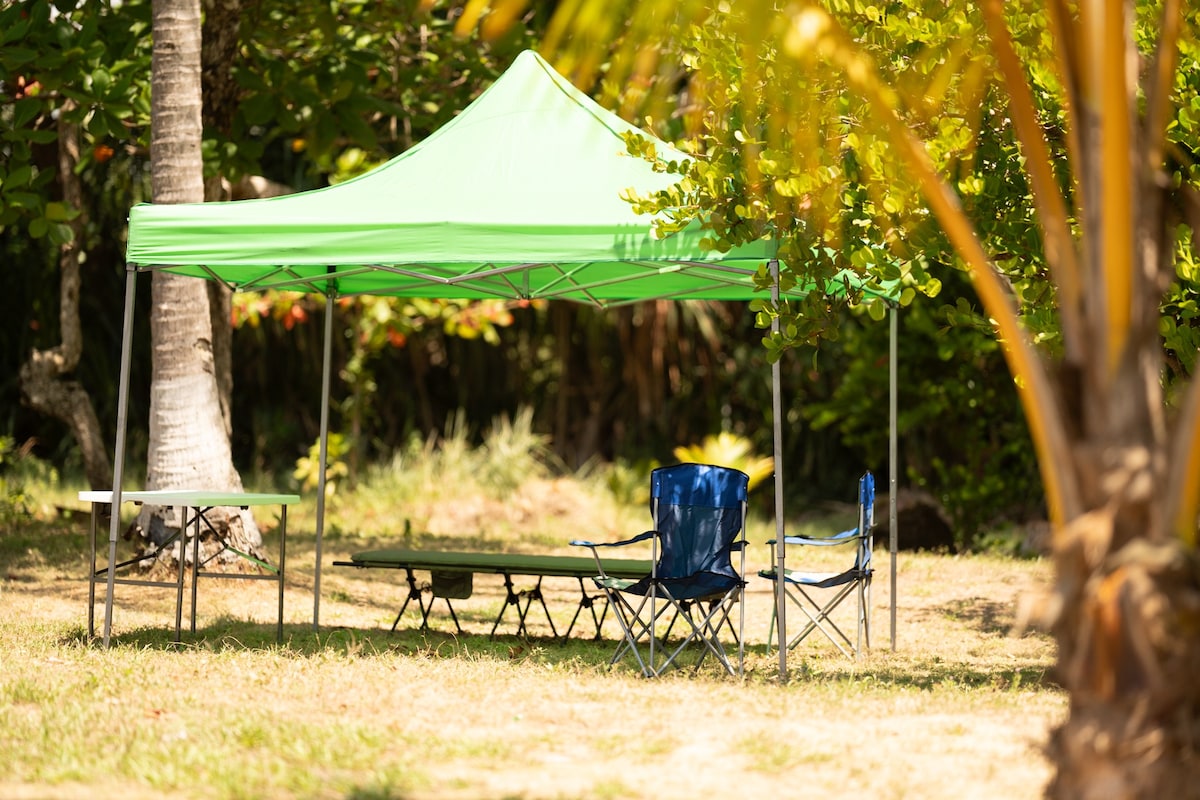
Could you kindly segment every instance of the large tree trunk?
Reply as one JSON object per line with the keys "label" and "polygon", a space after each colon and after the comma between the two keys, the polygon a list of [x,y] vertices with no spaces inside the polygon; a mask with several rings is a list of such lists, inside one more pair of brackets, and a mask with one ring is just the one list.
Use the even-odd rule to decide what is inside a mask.
{"label": "large tree trunk", "polygon": [[1118,535],[1108,511],[1098,511],[1074,523],[1056,553],[1060,586],[1074,589],[1062,599],[1068,611],[1055,626],[1059,648],[1059,676],[1070,696],[1068,719],[1051,735],[1050,751],[1058,769],[1048,792],[1051,797],[1084,800],[1147,800],[1200,797],[1197,779],[1200,769],[1200,684],[1196,679],[1200,672],[1200,570],[1195,553],[1173,540],[1153,542],[1141,538],[1116,547]]}
{"label": "large tree trunk", "polygon": [[[1086,512],[1068,522],[1055,544],[1059,613],[1053,627],[1059,648],[1058,677],[1070,695],[1069,716],[1051,737],[1050,748],[1058,769],[1048,792],[1055,798],[1104,800],[1200,797],[1200,635],[1200,561],[1195,548],[1174,535],[1167,515],[1168,457],[1170,445],[1161,386],[1163,347],[1157,333],[1157,303],[1136,303],[1127,352],[1107,387],[1093,386],[1083,393],[1080,437],[1074,444],[1077,478]],[[1158,261],[1174,247],[1156,206],[1140,230],[1142,268],[1149,277],[1134,289],[1148,292],[1158,285]],[[1090,363],[1086,369],[1094,383],[1100,370]],[[1134,195],[1143,202],[1153,193],[1151,189]]]}
{"label": "large tree trunk", "polygon": [[75,170],[79,160],[79,130],[74,124],[65,120],[69,114],[61,113],[59,119],[59,176],[65,205],[81,212],[70,224],[73,234],[73,240],[62,247],[60,258],[60,328],[61,344],[49,350],[35,350],[20,370],[20,385],[24,402],[38,412],[57,418],[67,425],[79,446],[88,483],[92,489],[111,488],[113,476],[111,463],[90,396],[78,381],[66,379],[76,368],[82,355],[83,343],[79,310],[79,295],[81,287],[81,271],[80,256],[83,243],[84,224],[82,192]]}
{"label": "large tree trunk", "polygon": [[[208,288],[205,281],[157,272],[153,275],[151,320],[152,370],[147,484],[150,489],[198,488],[235,491],[243,488],[234,466],[215,372]],[[200,202],[204,199],[201,151],[200,0],[155,0],[153,5],[152,130],[151,162],[154,203]],[[231,546],[262,557],[260,535],[249,512],[228,508],[208,516]],[[150,543],[162,544],[181,524],[172,510],[144,507],[136,523]]]}
{"label": "large tree trunk", "polygon": [[[1130,226],[1127,336],[1116,354],[1099,345],[1063,373],[1082,375],[1073,459],[1084,513],[1069,521],[1056,543],[1055,558],[1062,611],[1054,627],[1059,650],[1059,677],[1070,695],[1069,718],[1053,733],[1050,745],[1058,769],[1049,791],[1053,797],[1104,800],[1200,797],[1200,565],[1194,545],[1182,542],[1172,529],[1169,470],[1171,439],[1163,392],[1164,354],[1158,326],[1162,293],[1174,277],[1175,223],[1153,159],[1138,159],[1148,146],[1137,134],[1130,143],[1133,187],[1121,220],[1104,219],[1105,180],[1120,170],[1105,169],[1103,143],[1113,131],[1101,129],[1101,113],[1084,98],[1076,104],[1079,135],[1091,160],[1080,184],[1086,224],[1081,256],[1091,261],[1084,302],[1093,342],[1103,342],[1113,323],[1103,311],[1116,287],[1097,278],[1106,275],[1106,259],[1121,259],[1105,236],[1112,224]],[[1129,78],[1126,104],[1137,109],[1136,81]],[[1137,62],[1131,43],[1125,58]]]}

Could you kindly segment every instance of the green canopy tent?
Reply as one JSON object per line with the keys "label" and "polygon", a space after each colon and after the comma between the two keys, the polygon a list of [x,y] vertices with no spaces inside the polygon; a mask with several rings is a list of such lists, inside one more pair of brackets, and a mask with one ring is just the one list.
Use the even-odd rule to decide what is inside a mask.
{"label": "green canopy tent", "polygon": [[[604,307],[654,299],[748,300],[761,295],[754,278],[766,264],[778,271],[773,242],[764,240],[720,254],[708,248],[698,222],[666,238],[655,236],[650,217],[637,214],[623,196],[630,189],[643,194],[673,185],[675,178],[626,153],[624,134],[646,135],[582,94],[535,53],[526,50],[498,80],[450,122],[416,146],[366,174],[334,186],[286,196],[231,202],[164,205],[142,204],[131,208],[127,249],[127,276],[113,498],[119,503],[123,470],[131,326],[137,272],[160,270],[218,281],[236,291],[295,290],[324,294],[326,302],[320,460],[326,463],[333,306],[335,298],[365,294],[435,298],[562,299]],[[324,485],[318,488],[313,626],[319,625],[321,546],[324,523]],[[778,364],[774,374],[777,455],[781,438]],[[849,272],[831,289],[863,288],[859,278]],[[655,140],[658,151],[671,159],[686,156]],[[110,635],[111,583],[105,613],[105,641]],[[110,556],[115,550],[117,524],[115,515],[110,532]],[[776,469],[776,497],[781,496],[782,466]]]}

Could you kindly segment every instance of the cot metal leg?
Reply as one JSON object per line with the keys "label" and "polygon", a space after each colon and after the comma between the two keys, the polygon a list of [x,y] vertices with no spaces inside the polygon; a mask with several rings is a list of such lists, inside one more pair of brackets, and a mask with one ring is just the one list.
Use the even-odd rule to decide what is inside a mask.
{"label": "cot metal leg", "polygon": [[[511,577],[507,572],[504,576],[506,595],[505,600],[489,634],[489,638],[494,638],[497,630],[507,611],[510,605],[518,605],[518,613],[520,596],[515,593]],[[523,615],[519,615],[520,618],[517,633],[518,637],[524,634],[524,624]]]}
{"label": "cot metal leg", "polygon": [[[554,638],[558,638],[558,634],[541,591],[541,583],[542,579],[539,575],[534,588],[520,592],[514,590],[511,574],[504,573],[506,596],[505,601],[490,633],[490,637],[493,638],[510,605],[516,605],[518,614],[518,621],[517,636],[528,637],[526,622],[528,612],[533,602],[537,601],[542,607]],[[524,606],[520,601],[525,598]]]}
{"label": "cot metal leg", "polygon": [[[447,608],[455,625],[458,634],[462,635],[464,632],[458,620],[451,603],[450,602],[449,598],[443,598],[447,606]],[[433,600],[431,597],[430,610],[432,610]]]}
{"label": "cot metal leg", "polygon": [[410,601],[416,600],[420,609],[422,617],[422,629],[426,629],[428,616],[422,597],[422,591],[415,579],[412,569],[406,569],[406,578],[409,588],[408,593],[391,627],[391,632],[395,631],[408,606]]}
{"label": "cot metal leg", "polygon": [[[406,567],[405,570],[409,591],[391,627],[391,631],[395,632],[411,600],[416,600],[422,616],[421,630],[429,630],[429,616],[433,609],[435,598],[431,596],[427,606],[424,601],[423,592],[428,591],[432,592],[431,587],[419,585],[411,568]],[[453,608],[449,598],[443,598],[458,634],[462,636],[464,632]]]}
{"label": "cot metal leg", "polygon": [[[583,577],[578,577],[581,595],[580,600],[570,624],[562,636],[564,640],[568,638],[583,610],[589,610],[594,624],[595,630],[593,640],[601,639],[603,623],[606,617],[609,605],[605,594],[589,595],[586,589]],[[595,609],[596,601],[603,601],[603,610],[598,616]]]}

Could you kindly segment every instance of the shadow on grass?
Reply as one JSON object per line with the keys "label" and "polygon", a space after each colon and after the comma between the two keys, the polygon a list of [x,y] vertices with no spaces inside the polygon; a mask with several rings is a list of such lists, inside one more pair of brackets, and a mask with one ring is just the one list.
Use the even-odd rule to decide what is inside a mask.
{"label": "shadow on grass", "polygon": [[934,607],[931,611],[972,626],[981,632],[989,634],[1007,635],[1012,631],[1014,616],[1014,607],[1012,602],[1001,602],[981,597],[974,597],[955,600],[940,606]]}
{"label": "shadow on grass", "polygon": [[389,787],[383,787],[374,786],[370,787],[357,787],[351,790],[344,796],[346,800],[402,800],[410,796],[407,792]]}
{"label": "shadow on grass", "polygon": [[[286,658],[409,658],[427,661],[463,661],[537,665],[606,673],[618,642],[612,639],[521,637],[510,634],[462,633],[433,630],[333,627],[315,631],[308,625],[285,625],[282,645],[276,641],[274,625],[222,618],[192,633],[185,630],[177,644],[169,627],[144,627],[113,636],[112,647],[182,652],[244,650],[270,652]],[[899,688],[927,691],[980,691],[1057,690],[1057,685],[1045,663],[1032,661],[993,667],[933,658],[870,658],[858,663],[833,654],[827,657],[792,657],[786,687],[818,687],[891,690]],[[760,643],[745,648],[745,680],[754,683],[778,682],[777,651]],[[731,680],[711,657],[702,664],[697,676],[703,679]],[[86,646],[87,636],[81,626],[62,640],[63,645]],[[630,676],[638,675],[633,660],[625,658],[611,669]],[[691,660],[670,672],[684,677],[692,674]]]}
{"label": "shadow on grass", "polygon": [[1032,661],[994,668],[933,658],[925,660],[906,660],[902,663],[869,664],[858,666],[849,663],[840,668],[824,663],[815,665],[808,661],[802,661],[790,670],[789,683],[811,684],[815,683],[868,686],[872,684],[892,688],[908,688],[929,691],[943,689],[1014,691],[1023,688],[1055,689],[1059,687],[1046,664]]}
{"label": "shadow on grass", "polygon": [[[315,632],[309,625],[285,625],[282,644],[276,640],[276,625],[228,618],[219,618],[191,633],[185,620],[180,642],[174,641],[174,628],[169,626],[144,626],[112,635],[110,647],[117,649],[181,652],[253,651],[284,658],[343,658],[349,660],[377,658],[409,658],[421,661],[455,661],[524,664],[601,674],[610,671],[632,677],[641,676],[633,659],[626,657],[610,667],[611,659],[620,642],[611,638],[527,636],[499,633],[493,638],[484,632],[466,632],[462,634],[434,629],[400,628],[393,632],[385,628],[327,627]],[[688,649],[670,674],[720,680],[732,680],[715,659],[708,657],[694,670],[698,646]],[[60,639],[61,645],[75,647],[90,646],[82,625]],[[775,655],[762,646],[747,651],[762,650],[764,664]],[[736,647],[726,643],[732,662],[736,665]],[[90,647],[103,647],[99,635],[91,640]],[[760,677],[771,679],[770,667]],[[672,637],[672,647],[680,641]]]}
{"label": "shadow on grass", "polygon": [[[484,633],[397,628],[395,632],[382,628],[327,627],[315,632],[309,625],[285,625],[282,644],[277,641],[275,624],[219,618],[193,633],[184,626],[180,642],[174,642],[174,628],[169,626],[146,626],[116,634],[110,639],[112,647],[169,651],[207,650],[214,651],[230,650],[273,651],[299,658],[334,655],[355,658],[386,656],[409,656],[436,660],[462,658],[511,662],[529,660],[544,664],[607,665],[618,642],[605,639],[560,638],[498,634],[493,638]],[[88,636],[81,625],[69,633],[60,643],[73,646],[86,645]],[[99,636],[92,645],[101,646]]]}

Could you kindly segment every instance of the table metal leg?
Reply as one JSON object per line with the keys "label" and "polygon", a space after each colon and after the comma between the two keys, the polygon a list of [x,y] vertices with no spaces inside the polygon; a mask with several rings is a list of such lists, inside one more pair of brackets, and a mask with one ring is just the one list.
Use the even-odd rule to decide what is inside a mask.
{"label": "table metal leg", "polygon": [[179,555],[180,581],[177,611],[177,641],[179,641],[179,631],[181,627],[181,623],[183,596],[183,578],[186,562],[186,528],[190,523],[194,529],[190,622],[191,632],[195,634],[196,626],[197,583],[200,533],[200,510],[197,506],[193,511],[195,516],[191,521],[187,520],[188,508],[184,506],[181,510],[183,517],[181,528],[181,538]]}
{"label": "table metal leg", "polygon": [[278,607],[277,642],[281,644],[283,637],[284,591],[284,582],[286,554],[287,504],[281,506],[280,541],[280,557],[277,577],[278,581]]}
{"label": "table metal leg", "polygon": [[90,565],[89,578],[88,623],[88,641],[95,637],[95,613],[96,541],[98,524],[99,508],[99,503],[92,503],[89,528],[89,561]]}

